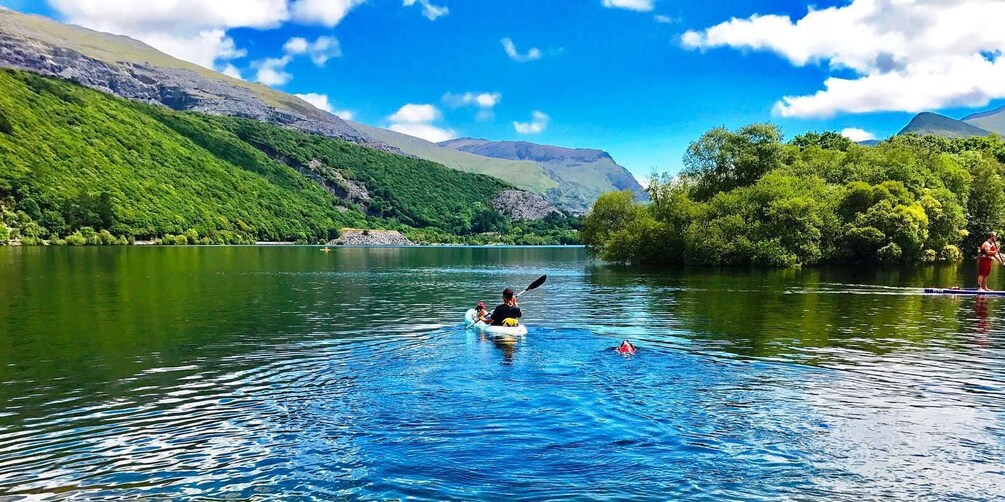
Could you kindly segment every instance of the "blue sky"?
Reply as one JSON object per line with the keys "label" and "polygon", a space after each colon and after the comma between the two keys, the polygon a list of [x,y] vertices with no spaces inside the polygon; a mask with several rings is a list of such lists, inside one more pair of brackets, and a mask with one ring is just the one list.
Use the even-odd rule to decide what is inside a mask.
{"label": "blue sky", "polygon": [[[469,136],[605,149],[641,179],[652,170],[677,172],[688,143],[713,126],[735,127],[768,120],[781,126],[787,137],[809,130],[858,129],[880,138],[896,133],[917,111],[932,110],[954,116],[1002,105],[1005,89],[994,83],[975,89],[968,80],[1002,80],[1004,65],[997,60],[1005,46],[1001,35],[973,36],[974,31],[1000,31],[1005,11],[988,9],[994,0],[912,1],[869,0],[813,2],[752,0],[693,2],[675,0],[218,0],[213,8],[194,0],[102,1],[71,0],[0,0],[0,5],[139,38],[178,57],[262,81],[287,92],[312,96],[314,102],[365,123],[423,134],[432,139]],[[842,87],[814,98],[829,78]],[[503,39],[512,41],[516,54],[508,54]],[[805,97],[784,105],[783,96]]]}

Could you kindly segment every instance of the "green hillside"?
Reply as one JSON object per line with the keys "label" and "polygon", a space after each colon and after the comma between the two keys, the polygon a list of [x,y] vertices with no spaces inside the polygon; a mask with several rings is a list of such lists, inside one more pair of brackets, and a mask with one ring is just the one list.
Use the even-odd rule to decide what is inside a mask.
{"label": "green hillside", "polygon": [[[485,229],[484,220],[499,220],[488,200],[508,185],[493,178],[455,171],[427,161],[402,157],[333,139],[296,132],[253,121],[178,112],[116,98],[69,82],[25,72],[4,70],[0,72],[0,203],[8,213],[13,207],[20,213],[4,215],[5,221],[16,218],[26,237],[64,236],[86,227],[140,240],[181,233],[204,242],[246,242],[250,240],[318,240],[330,238],[342,227],[374,227],[407,229],[403,224],[456,235]],[[364,201],[331,193],[349,185],[362,186],[367,193]]]}

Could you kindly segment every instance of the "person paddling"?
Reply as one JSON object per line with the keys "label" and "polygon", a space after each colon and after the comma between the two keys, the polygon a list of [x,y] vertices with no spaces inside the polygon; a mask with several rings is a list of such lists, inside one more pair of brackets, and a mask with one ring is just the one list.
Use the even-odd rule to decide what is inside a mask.
{"label": "person paddling", "polygon": [[489,317],[482,320],[487,324],[494,325],[515,326],[519,323],[518,319],[522,316],[522,312],[518,305],[514,291],[510,288],[506,288],[502,294],[503,303],[497,306]]}
{"label": "person paddling", "polygon": [[987,281],[992,269],[992,265],[996,260],[1005,265],[1005,262],[999,254],[999,249],[997,246],[997,232],[991,232],[986,241],[979,247],[978,268],[978,289],[981,291],[992,291],[987,285]]}

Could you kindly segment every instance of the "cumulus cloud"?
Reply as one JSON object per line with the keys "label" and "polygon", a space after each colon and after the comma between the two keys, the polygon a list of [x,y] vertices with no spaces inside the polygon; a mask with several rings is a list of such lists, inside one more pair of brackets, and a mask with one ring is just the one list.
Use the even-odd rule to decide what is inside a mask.
{"label": "cumulus cloud", "polygon": [[314,64],[320,67],[324,66],[330,58],[341,57],[341,47],[339,42],[336,38],[328,36],[320,36],[313,42],[309,42],[305,39],[301,37],[295,37],[288,40],[284,45],[284,52],[289,55],[297,56],[302,55],[308,55]]}
{"label": "cumulus cloud", "polygon": [[602,0],[602,5],[606,8],[617,8],[631,10],[641,12],[648,12],[653,10],[654,8],[653,0]]}
{"label": "cumulus cloud", "polygon": [[532,48],[525,54],[519,53],[513,41],[508,37],[501,40],[502,45],[506,53],[511,60],[518,62],[526,62],[540,59],[542,56],[541,50],[537,48]]}
{"label": "cumulus cloud", "polygon": [[442,117],[441,111],[432,104],[406,104],[388,118],[391,123],[389,129],[398,132],[430,141],[434,143],[456,138],[456,131],[439,127],[433,124]]}
{"label": "cumulus cloud", "polygon": [[448,92],[443,96],[442,101],[447,105],[453,108],[459,108],[472,106],[478,108],[478,112],[476,116],[477,120],[489,120],[494,117],[493,109],[501,100],[501,94],[496,92],[492,93],[478,93],[468,92],[461,94],[456,94]]}
{"label": "cumulus cloud", "polygon": [[859,128],[846,128],[841,131],[841,135],[853,141],[858,142],[867,141],[876,139],[875,135],[869,132]]}
{"label": "cumulus cloud", "polygon": [[286,0],[218,0],[211,2],[200,0],[147,0],[143,2],[123,2],[84,0],[49,0],[50,4],[66,21],[93,29],[133,37],[173,56],[209,68],[214,68],[218,62],[244,57],[245,52],[236,48],[232,39],[226,35],[226,30],[239,27],[272,28],[289,19]]}
{"label": "cumulus cloud", "polygon": [[[343,19],[346,14],[366,0],[147,0],[141,1],[89,0],[47,0],[53,8],[66,21],[96,30],[129,36],[144,42],[172,56],[212,69],[228,69],[229,61],[246,56],[246,52],[236,47],[233,39],[227,35],[227,31],[234,28],[271,29],[289,21],[333,27]],[[338,40],[330,37],[322,37],[318,40],[329,45],[312,47],[311,59],[318,65],[339,54]]]}
{"label": "cumulus cloud", "polygon": [[243,80],[243,76],[241,74],[239,69],[235,65],[231,64],[227,64],[226,66],[221,69],[221,74],[222,73],[233,78],[239,79]]}
{"label": "cumulus cloud", "polygon": [[822,89],[810,95],[785,96],[774,106],[774,113],[786,117],[828,117],[838,113],[859,113],[885,111],[914,112],[960,106],[975,107],[987,105],[992,99],[1005,97],[1005,32],[1000,25],[1005,16],[1005,3],[997,0],[853,0],[849,5],[810,11],[797,21],[781,15],[756,15],[742,19],[734,19],[700,31],[688,31],[681,38],[684,47],[702,50],[719,47],[772,52],[786,59],[795,66],[817,64],[843,75],[826,77]]}
{"label": "cumulus cloud", "polygon": [[305,23],[312,24],[319,24],[329,27],[333,27],[339,24],[344,17],[354,8],[364,3],[366,0],[297,0],[293,2],[290,10],[294,20]]}
{"label": "cumulus cloud", "polygon": [[550,121],[550,117],[539,110],[532,113],[532,122],[513,122],[513,125],[516,132],[520,134],[539,134],[546,129]]}
{"label": "cumulus cloud", "polygon": [[329,97],[325,94],[313,93],[306,93],[304,94],[295,94],[295,96],[309,103],[313,106],[326,112],[336,115],[341,118],[347,120],[353,120],[353,112],[346,110],[335,110]]}
{"label": "cumulus cloud", "polygon": [[293,78],[292,74],[285,71],[286,65],[292,60],[292,56],[287,55],[280,58],[268,58],[254,62],[252,65],[256,70],[255,81],[268,86],[281,86],[286,84]]}
{"label": "cumulus cloud", "polygon": [[286,66],[296,58],[306,54],[316,66],[322,67],[332,58],[341,56],[340,44],[334,37],[320,36],[313,43],[301,37],[292,37],[283,46],[284,56],[277,58],[266,58],[252,62],[252,66],[257,70],[255,80],[260,83],[271,86],[282,86],[292,80],[293,75],[286,71]]}
{"label": "cumulus cloud", "polygon": [[418,3],[423,7],[422,14],[428,19],[432,21],[436,20],[439,17],[449,14],[449,9],[445,6],[437,6],[432,4],[430,0],[403,0],[403,4],[406,8],[412,6]]}

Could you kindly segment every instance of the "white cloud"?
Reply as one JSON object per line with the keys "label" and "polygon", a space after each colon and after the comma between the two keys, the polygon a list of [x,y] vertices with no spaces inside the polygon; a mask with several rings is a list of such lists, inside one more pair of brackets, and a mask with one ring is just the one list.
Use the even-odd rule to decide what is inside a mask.
{"label": "white cloud", "polygon": [[281,58],[268,58],[254,62],[252,65],[256,70],[255,81],[270,86],[282,86],[292,80],[293,75],[285,71],[285,67],[292,60],[292,56],[288,55]]}
{"label": "white cloud", "polygon": [[304,94],[295,94],[295,96],[309,103],[313,106],[323,111],[336,115],[341,118],[347,120],[352,120],[354,115],[352,111],[348,110],[335,110],[328,95],[316,93],[306,93]]}
{"label": "white cloud", "polygon": [[450,129],[440,128],[432,123],[442,118],[442,113],[434,106],[430,104],[405,104],[397,112],[389,117],[391,124],[388,128],[394,131],[420,138],[433,142],[445,141],[456,137],[456,132]]}
{"label": "white cloud", "polygon": [[312,43],[301,37],[290,38],[283,46],[284,55],[279,58],[266,58],[252,62],[252,66],[257,70],[255,80],[260,83],[271,86],[282,86],[292,80],[293,75],[286,71],[286,66],[292,62],[297,56],[307,55],[315,65],[321,67],[325,65],[329,59],[341,56],[340,44],[336,38],[327,36],[321,36]]}
{"label": "white cloud", "polygon": [[539,111],[534,111],[532,114],[532,121],[523,123],[519,122],[513,122],[513,125],[516,132],[520,134],[538,134],[544,131],[547,127],[550,121],[550,117],[547,115]]}
{"label": "white cloud", "polygon": [[396,123],[417,123],[432,122],[441,118],[442,114],[436,107],[430,104],[406,104],[399,109],[396,113],[389,117],[389,120]]}
{"label": "white cloud", "polygon": [[843,71],[844,75],[827,77],[820,91],[809,95],[783,97],[774,107],[774,113],[786,117],[828,117],[838,113],[860,113],[884,111],[914,112],[960,106],[975,107],[987,105],[992,99],[1005,97],[1005,31],[1000,28],[1005,15],[1005,3],[997,0],[853,0],[849,5],[810,11],[795,21],[784,15],[756,15],[743,19],[734,19],[700,31],[688,31],[682,37],[682,44],[687,48],[704,49],[720,47],[773,52],[797,66],[819,64],[834,71]]}
{"label": "white cloud", "polygon": [[846,128],[841,131],[841,135],[853,141],[858,142],[873,140],[876,138],[874,134],[859,128]]}
{"label": "white cloud", "polygon": [[245,52],[236,48],[232,39],[226,35],[226,30],[239,27],[270,28],[277,26],[288,19],[287,0],[217,0],[210,2],[202,0],[148,0],[141,2],[86,0],[49,0],[50,5],[68,22],[97,30],[136,38],[172,56],[212,69],[217,62],[243,57]]}
{"label": "white cloud", "polygon": [[654,19],[657,23],[664,24],[672,24],[680,21],[679,20],[665,15],[654,15]]}
{"label": "white cloud", "polygon": [[305,39],[301,37],[295,37],[288,40],[283,46],[284,52],[288,55],[309,55],[313,63],[317,66],[322,67],[332,58],[341,57],[341,47],[339,42],[336,38],[328,36],[320,36],[313,42],[309,42]]}
{"label": "white cloud", "polygon": [[501,40],[501,42],[508,57],[514,61],[519,62],[526,62],[541,59],[542,54],[539,48],[532,48],[525,54],[520,54],[517,50],[513,41],[508,37]]}
{"label": "white cloud", "polygon": [[339,24],[342,19],[347,15],[349,11],[365,2],[365,0],[295,0],[291,7],[292,17],[297,21],[310,24],[319,24],[329,27],[333,27]]}
{"label": "white cloud", "polygon": [[432,21],[436,20],[439,17],[449,14],[449,9],[445,6],[437,6],[432,4],[430,0],[403,0],[403,6],[408,7],[415,5],[417,3],[421,4],[423,8],[422,11],[423,15],[428,19]]}
{"label": "white cloud", "polygon": [[448,92],[443,96],[442,101],[449,106],[453,108],[458,108],[472,106],[479,109],[475,119],[483,121],[492,119],[494,116],[493,108],[501,101],[501,94],[496,92],[492,93],[478,93],[468,92],[461,94],[456,94]]}
{"label": "white cloud", "polygon": [[602,5],[606,8],[618,8],[642,12],[648,12],[653,10],[654,8],[653,0],[602,0]]}
{"label": "white cloud", "polygon": [[241,74],[239,69],[235,65],[231,64],[227,64],[220,72],[224,74],[233,78],[243,80],[243,76]]}
{"label": "white cloud", "polygon": [[390,130],[436,143],[456,138],[457,136],[455,131],[447,129],[443,129],[430,124],[391,124]]}

